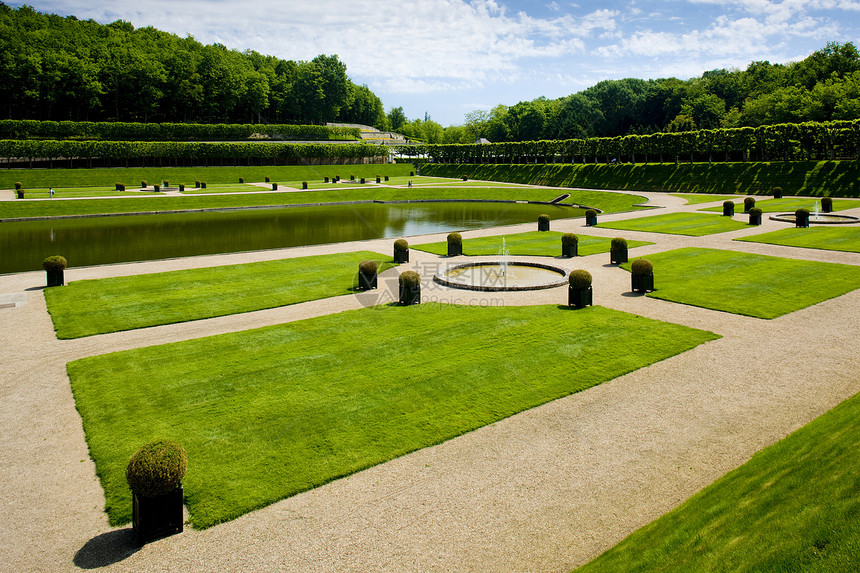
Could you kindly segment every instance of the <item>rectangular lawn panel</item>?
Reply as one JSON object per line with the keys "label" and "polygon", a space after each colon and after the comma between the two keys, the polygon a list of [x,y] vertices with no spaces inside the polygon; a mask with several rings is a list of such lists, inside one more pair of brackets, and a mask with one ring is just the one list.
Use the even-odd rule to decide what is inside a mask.
{"label": "rectangular lawn panel", "polygon": [[860,252],[860,226],[848,227],[817,227],[801,228],[792,227],[777,231],[743,238],[734,239],[738,241],[752,242],[797,247],[848,252]]}
{"label": "rectangular lawn panel", "polygon": [[[755,206],[761,209],[765,213],[793,213],[800,208],[806,208],[812,213],[817,203],[820,207],[820,198],[800,197],[784,197],[780,199],[763,199],[759,197],[754,197],[756,200]],[[860,207],[860,201],[855,200],[834,198],[832,205],[833,211],[836,211]],[[736,205],[735,214],[743,214],[743,202],[744,196],[735,201]],[[701,209],[701,211],[707,211],[722,212],[722,206]]]}
{"label": "rectangular lawn panel", "polygon": [[718,201],[735,200],[739,197],[736,195],[709,195],[695,194],[673,193],[669,195],[676,197],[686,199],[686,204],[691,205]]}
{"label": "rectangular lawn panel", "polygon": [[745,222],[737,221],[729,217],[699,213],[672,213],[628,220],[609,222],[599,222],[598,226],[604,228],[694,236],[702,236],[742,229],[748,226]]}
{"label": "rectangular lawn panel", "polygon": [[[696,248],[686,248],[648,255],[654,266],[655,290],[647,295],[654,298],[716,310],[760,318],[771,319],[850,292],[860,287],[860,267],[855,266],[799,260],[721,250]],[[630,269],[631,262],[622,264],[622,268]]]}
{"label": "rectangular lawn panel", "polygon": [[188,451],[188,473],[183,481],[187,504],[194,526],[205,528],[368,467],[441,442],[544,403],[590,387],[718,338],[716,334],[599,307],[573,311],[564,306],[488,307],[425,304],[412,306],[384,305],[253,330],[81,359],[68,364],[68,374],[91,454],[106,495],[106,511],[113,526],[131,520],[131,499],[124,472],[133,451],[155,438],[177,439]]}
{"label": "rectangular lawn panel", "polygon": [[756,454],[752,459],[691,498],[678,508],[640,529],[587,565],[577,569],[577,573],[616,571],[634,572],[687,573],[722,571],[745,571],[763,573],[795,571],[830,573],[847,573],[857,571],[860,554],[860,498],[857,494],[857,469],[860,465],[860,395],[857,395],[775,444]]}
{"label": "rectangular lawn panel", "polygon": [[[469,256],[487,256],[500,254],[503,236],[510,255],[517,256],[552,256],[556,257],[561,255],[561,233],[552,231],[534,231],[532,232],[474,238],[463,240],[463,254]],[[598,237],[578,234],[578,256],[585,256],[610,251],[611,238]],[[411,246],[411,248],[439,255],[447,255],[447,241],[432,243],[427,243]],[[628,249],[653,244],[645,241],[628,240]]]}
{"label": "rectangular lawn panel", "polygon": [[357,284],[357,270],[360,260],[371,259],[380,263],[380,272],[391,266],[389,257],[375,252],[361,251],[349,253],[326,255],[131,276],[69,282],[66,287],[45,289],[45,296],[58,338],[66,339],[208,318],[271,308],[346,294]]}

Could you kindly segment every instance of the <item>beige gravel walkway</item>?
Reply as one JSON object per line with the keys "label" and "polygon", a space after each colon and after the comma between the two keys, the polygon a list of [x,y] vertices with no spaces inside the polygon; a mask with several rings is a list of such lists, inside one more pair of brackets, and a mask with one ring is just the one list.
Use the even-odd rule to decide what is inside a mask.
{"label": "beige gravel walkway", "polygon": [[[130,528],[109,529],[103,510],[104,499],[88,453],[64,368],[67,361],[85,356],[295,320],[370,304],[396,283],[397,269],[384,275],[382,292],[346,296],[264,311],[68,341],[56,340],[44,305],[42,272],[0,276],[0,333],[4,339],[0,385],[0,571],[65,571],[103,567],[117,571],[564,571],[585,562],[748,459],[752,455],[860,390],[860,356],[857,352],[860,290],[768,322],[629,294],[629,274],[608,264],[608,254],[557,261],[560,266],[586,268],[595,275],[595,304],[717,332],[723,338],[599,386],[294,497],[206,531],[191,531],[136,549],[131,545]],[[704,246],[860,265],[860,255],[735,242],[731,238],[786,227],[767,219],[762,227],[698,238],[585,228],[580,220],[553,221],[554,230],[650,240],[657,244],[630,251],[633,256],[684,246]],[[252,253],[223,255],[67,270],[68,281],[359,249],[390,251],[390,239]],[[487,301],[485,295],[441,288],[428,280],[441,258],[413,250],[411,267],[422,273],[424,298],[476,304]],[[504,304],[564,304],[565,289],[501,294]],[[699,209],[669,195],[640,193],[665,208],[657,212]],[[533,224],[465,233],[466,237],[533,230]],[[606,216],[604,220],[651,215],[653,211]],[[445,238],[437,235],[410,238],[411,244]]]}

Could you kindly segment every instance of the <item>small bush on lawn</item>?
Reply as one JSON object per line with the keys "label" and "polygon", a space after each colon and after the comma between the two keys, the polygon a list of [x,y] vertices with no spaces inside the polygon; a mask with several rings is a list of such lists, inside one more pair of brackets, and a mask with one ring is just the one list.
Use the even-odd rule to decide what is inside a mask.
{"label": "small bush on lawn", "polygon": [[755,205],[756,200],[752,197],[746,197],[744,200],[744,208],[745,212],[749,212]]}
{"label": "small bush on lawn", "polygon": [[127,467],[126,476],[130,488],[135,494],[145,497],[152,497],[164,494],[174,490],[180,485],[187,469],[187,455],[185,449],[178,443],[168,440],[162,440],[146,444],[133,454]]}
{"label": "small bush on lawn", "polygon": [[377,273],[378,267],[378,262],[371,260],[364,260],[359,263],[359,269],[361,273],[367,276],[371,276]]}
{"label": "small bush on lawn", "polygon": [[592,275],[587,271],[583,269],[579,269],[571,272],[569,276],[569,283],[571,287],[582,289],[586,289],[592,285]]}
{"label": "small bush on lawn", "polygon": [[67,266],[67,260],[63,256],[55,255],[54,256],[50,256],[44,259],[42,265],[44,270],[49,271],[60,271],[64,270]]}
{"label": "small bush on lawn", "polygon": [[561,236],[561,241],[564,246],[572,246],[578,244],[578,238],[575,234],[571,233],[566,233]]}
{"label": "small bush on lawn", "polygon": [[394,250],[399,252],[403,252],[408,251],[409,246],[407,241],[404,239],[399,239],[394,242]]}
{"label": "small bush on lawn", "polygon": [[538,217],[538,222],[544,224],[549,224],[550,220],[550,219],[549,215],[545,214],[540,214]]}
{"label": "small bush on lawn", "polygon": [[421,281],[420,276],[417,272],[411,271],[403,271],[399,276],[399,285],[402,287],[413,290],[419,287]]}
{"label": "small bush on lawn", "polygon": [[653,275],[653,265],[651,261],[647,259],[637,259],[632,262],[631,267],[632,274],[638,276],[646,276]]}
{"label": "small bush on lawn", "polygon": [[456,232],[452,232],[447,236],[447,240],[449,244],[462,244],[462,237],[460,233]]}
{"label": "small bush on lawn", "polygon": [[587,209],[585,213],[586,217],[592,218],[597,216],[597,211],[593,209]]}
{"label": "small bush on lawn", "polygon": [[760,217],[762,214],[762,209],[761,209],[757,207],[754,207],[749,210],[749,215],[753,217]]}
{"label": "small bush on lawn", "polygon": [[821,199],[821,206],[823,211],[826,212],[831,212],[832,210],[832,198],[830,197],[825,197]]}
{"label": "small bush on lawn", "polygon": [[810,213],[809,209],[804,208],[800,208],[795,211],[795,214],[796,218],[801,219],[801,218],[805,219],[809,217]]}
{"label": "small bush on lawn", "polygon": [[623,238],[617,237],[611,240],[611,250],[627,249],[628,245],[627,240]]}

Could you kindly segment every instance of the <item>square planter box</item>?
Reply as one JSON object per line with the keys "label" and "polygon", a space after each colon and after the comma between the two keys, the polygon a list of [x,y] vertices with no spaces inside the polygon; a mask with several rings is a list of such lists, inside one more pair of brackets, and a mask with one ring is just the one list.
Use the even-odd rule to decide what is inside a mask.
{"label": "square planter box", "polygon": [[586,226],[596,226],[597,224],[597,216],[590,216],[586,215]]}
{"label": "square planter box", "polygon": [[400,286],[399,291],[399,302],[403,305],[410,305],[419,304],[421,300],[421,291],[420,286],[413,289],[405,286]]}
{"label": "square planter box", "polygon": [[733,216],[734,214],[734,203],[731,203],[733,204],[723,206],[723,216]]}
{"label": "square planter box", "polygon": [[569,286],[568,303],[569,306],[577,308],[581,308],[592,305],[593,291],[593,287],[589,287],[585,289],[577,288]]}
{"label": "square planter box", "polygon": [[462,243],[448,243],[447,256],[458,256],[462,255]]}
{"label": "square planter box", "polygon": [[550,225],[549,221],[543,222],[545,221],[538,221],[538,231],[549,231],[550,229]]}
{"label": "square planter box", "polygon": [[393,250],[393,258],[395,263],[409,263],[409,250],[403,251]]}
{"label": "square planter box", "polygon": [[749,224],[752,225],[761,225],[762,223],[762,215],[755,216],[751,215],[749,217]]}
{"label": "square planter box", "polygon": [[56,271],[46,271],[46,277],[47,287],[64,286],[64,270],[58,270]]}
{"label": "square planter box", "polygon": [[809,217],[808,215],[802,218],[796,216],[796,228],[808,228],[809,226]]}
{"label": "square planter box", "polygon": [[139,546],[151,541],[183,532],[183,490],[181,486],[173,491],[156,497],[146,497],[133,494],[133,528]]}
{"label": "square planter box", "polygon": [[631,275],[631,290],[634,292],[643,292],[656,290],[654,288],[654,276],[653,275]]}
{"label": "square planter box", "polygon": [[377,288],[377,273],[373,273],[372,275],[366,275],[359,270],[358,277],[358,290],[371,290]]}
{"label": "square planter box", "polygon": [[614,264],[618,264],[628,262],[628,249],[624,248],[625,249],[610,249],[610,261]]}
{"label": "square planter box", "polygon": [[578,256],[578,244],[568,245],[562,244],[562,257],[574,257]]}

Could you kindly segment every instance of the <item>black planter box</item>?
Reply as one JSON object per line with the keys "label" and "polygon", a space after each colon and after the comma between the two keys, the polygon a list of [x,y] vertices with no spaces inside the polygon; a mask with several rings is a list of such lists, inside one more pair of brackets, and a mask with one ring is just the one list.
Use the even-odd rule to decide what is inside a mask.
{"label": "black planter box", "polygon": [[549,221],[545,221],[539,220],[538,223],[538,231],[549,231],[550,229],[550,225]]}
{"label": "black planter box", "polygon": [[46,273],[47,287],[62,286],[64,285],[64,270],[47,270]]}
{"label": "black planter box", "polygon": [[376,178],[376,183],[381,183],[381,179],[378,175]]}
{"label": "black planter box", "polygon": [[734,214],[735,207],[734,203],[729,203],[731,204],[724,204],[723,207],[723,216],[733,216]]}
{"label": "black planter box", "polygon": [[272,186],[272,190],[278,190],[278,183],[272,183],[271,186]]}
{"label": "black planter box", "polygon": [[571,286],[569,286],[568,306],[577,308],[581,308],[592,305],[593,291],[593,287],[589,287],[584,289]]}
{"label": "black planter box", "polygon": [[24,191],[22,190],[18,190],[16,191],[17,195],[17,198],[20,199],[24,199]]}
{"label": "black planter box", "polygon": [[359,270],[358,277],[358,290],[371,290],[377,288],[377,273],[373,273],[372,275],[367,275]]}
{"label": "black planter box", "polygon": [[624,248],[620,249],[610,249],[610,263],[616,264],[628,262],[628,248]]}
{"label": "black planter box", "polygon": [[822,201],[821,206],[821,212],[824,213],[831,213],[832,211],[832,203],[826,203]]}
{"label": "black planter box", "polygon": [[574,257],[578,256],[578,244],[574,244],[568,245],[562,244],[562,257]]}
{"label": "black planter box", "polygon": [[761,225],[762,223],[762,215],[756,215],[758,216],[750,215],[749,218],[749,224],[752,225]]}
{"label": "black planter box", "polygon": [[462,243],[450,243],[449,241],[448,245],[447,256],[457,256],[462,255]]}
{"label": "black planter box", "polygon": [[421,294],[420,285],[414,288],[410,288],[401,284],[399,291],[399,302],[403,305],[410,305],[419,304],[421,299]]}
{"label": "black planter box", "polygon": [[401,251],[395,249],[393,258],[395,263],[409,263],[409,250]]}
{"label": "black planter box", "polygon": [[181,485],[177,489],[163,495],[152,497],[139,496],[133,493],[133,527],[138,545],[143,545],[151,541],[183,532],[183,490]]}
{"label": "black planter box", "polygon": [[597,216],[592,216],[586,215],[586,226],[596,226],[597,224]]}
{"label": "black planter box", "polygon": [[781,191],[774,191],[773,198],[775,199],[779,199],[783,198],[783,192]]}
{"label": "black planter box", "polygon": [[639,292],[654,291],[654,276],[653,275],[631,275],[631,290],[634,292]]}
{"label": "black planter box", "polygon": [[809,215],[798,216],[797,214],[795,215],[796,221],[796,228],[809,228]]}

